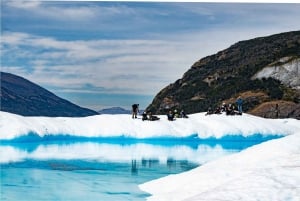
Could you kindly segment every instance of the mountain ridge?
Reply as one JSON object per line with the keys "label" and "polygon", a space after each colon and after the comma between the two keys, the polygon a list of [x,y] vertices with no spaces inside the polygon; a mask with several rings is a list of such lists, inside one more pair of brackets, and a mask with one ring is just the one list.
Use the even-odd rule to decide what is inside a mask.
{"label": "mountain ridge", "polygon": [[79,106],[67,100],[61,98],[57,96],[53,93],[30,81],[22,77],[9,73],[1,72],[1,111],[8,112],[25,116],[44,116],[57,117],[61,116],[66,117],[81,117],[94,115],[99,114],[92,110],[85,108]]}
{"label": "mountain ridge", "polygon": [[[284,117],[300,118],[300,113],[297,108],[299,107],[300,97],[299,89],[292,87],[273,77],[263,77],[260,79],[252,78],[255,74],[274,63],[280,63],[279,61],[284,58],[288,58],[292,61],[300,59],[300,31],[292,31],[243,41],[239,41],[228,48],[209,56],[207,56],[197,61],[183,74],[182,78],[167,86],[160,91],[155,97],[147,109],[159,114],[164,114],[171,109],[183,109],[188,113],[204,112],[210,107],[215,108],[223,102],[227,102],[232,101],[239,96],[245,99],[244,104],[244,111],[251,113],[256,107],[265,102],[282,100],[292,102],[296,104],[296,111],[289,111]],[[243,97],[244,93],[251,94],[263,93],[265,96],[255,96]],[[260,113],[259,116],[264,116]],[[285,102],[279,103],[284,104]]]}

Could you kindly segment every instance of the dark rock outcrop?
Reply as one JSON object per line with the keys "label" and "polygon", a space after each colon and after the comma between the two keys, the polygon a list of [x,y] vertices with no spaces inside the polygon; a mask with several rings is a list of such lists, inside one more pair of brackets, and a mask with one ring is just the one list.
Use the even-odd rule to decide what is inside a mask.
{"label": "dark rock outcrop", "polygon": [[261,116],[267,118],[293,118],[300,119],[300,105],[290,101],[272,101],[268,102],[265,102],[261,104],[257,107],[250,111],[249,112],[249,113],[257,116]]}

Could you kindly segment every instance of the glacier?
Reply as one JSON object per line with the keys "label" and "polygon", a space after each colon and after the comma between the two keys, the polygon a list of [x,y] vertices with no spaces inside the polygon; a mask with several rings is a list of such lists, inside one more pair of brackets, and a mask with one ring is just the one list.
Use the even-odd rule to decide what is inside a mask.
{"label": "glacier", "polygon": [[[160,116],[160,121],[144,121],[140,119],[132,119],[130,115],[99,115],[81,118],[54,117],[25,117],[5,112],[0,112],[0,163],[3,164],[30,159],[36,160],[51,159],[72,159],[72,160],[93,158],[102,161],[124,160],[129,161],[133,159],[140,160],[144,157],[149,158],[158,158],[166,163],[169,157],[184,161],[187,154],[197,163],[202,165],[194,169],[178,174],[174,174],[138,185],[140,189],[150,194],[147,200],[163,201],[200,200],[208,201],[219,200],[230,200],[299,201],[300,194],[300,121],[293,119],[266,119],[246,114],[240,116],[210,115],[206,116],[204,112],[190,115],[188,119],[178,119],[172,122],[168,121],[166,116]],[[240,152],[232,154],[220,146],[208,146],[202,145],[201,149],[196,142],[208,142],[229,139],[247,140],[266,139],[271,136],[270,140],[250,147]],[[30,150],[18,146],[23,142],[38,144]],[[195,141],[198,149],[183,145]],[[109,145],[101,143],[90,143],[97,141],[117,142]],[[72,141],[67,147],[56,143],[61,140],[65,143]],[[161,144],[171,143],[169,147],[159,146]],[[221,157],[214,157],[215,152],[221,153]],[[126,146],[119,146],[120,141],[126,144]],[[105,151],[110,153],[108,159]],[[52,139],[55,143],[51,144]]]}
{"label": "glacier", "polygon": [[[254,146],[235,154],[223,157],[207,163],[197,168],[180,174],[167,176],[162,178],[141,184],[139,188],[153,195],[146,200],[152,201],[217,201],[239,200],[246,201],[300,201],[300,120],[286,119],[288,120],[271,120],[276,124],[282,123],[291,127],[294,132],[289,135],[279,139],[274,139]],[[264,121],[257,121],[257,125],[264,124]]]}
{"label": "glacier", "polygon": [[238,136],[247,137],[258,134],[263,136],[278,135],[288,135],[293,133],[296,128],[289,123],[291,120],[276,120],[266,119],[246,114],[241,116],[211,115],[206,116],[205,113],[201,113],[189,115],[189,119],[178,119],[175,121],[168,121],[166,116],[160,116],[160,121],[143,121],[140,119],[131,119],[130,115],[98,115],[81,118],[55,117],[25,117],[5,112],[0,112],[0,140],[12,140],[27,136],[36,136],[42,138],[47,138],[51,136],[70,136],[80,138],[108,138],[119,137],[135,139],[174,138],[190,138],[207,139],[211,138],[220,139],[226,136]]}

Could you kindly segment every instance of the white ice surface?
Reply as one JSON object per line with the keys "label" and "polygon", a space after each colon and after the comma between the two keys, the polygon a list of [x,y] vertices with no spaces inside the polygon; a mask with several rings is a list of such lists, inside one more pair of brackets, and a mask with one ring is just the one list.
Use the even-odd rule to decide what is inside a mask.
{"label": "white ice surface", "polygon": [[[294,120],[282,120],[287,125],[294,126],[294,134],[278,139],[272,140],[256,145],[236,154],[226,156],[206,164],[190,171],[175,175],[172,175],[142,184],[139,188],[153,195],[147,200],[161,201],[219,201],[300,201],[300,121]],[[264,121],[258,121],[257,125],[262,124]],[[280,120],[272,120],[279,124]]]}
{"label": "white ice surface", "polygon": [[72,118],[60,117],[56,118],[46,117],[26,117],[4,112],[0,112],[0,140],[7,140],[12,139],[32,133],[34,133],[42,137],[46,135],[60,135],[64,134],[76,136],[89,137],[116,137],[123,136],[135,138],[180,137],[187,137],[196,134],[202,139],[211,137],[220,138],[227,135],[240,135],[247,136],[255,134],[270,135],[288,135],[295,132],[296,127],[286,124],[287,120],[271,120],[244,114],[240,116],[213,115],[205,116],[205,113],[201,113],[190,115],[188,119],[179,119],[169,122],[165,116],[160,116],[161,120],[157,121],[143,121],[140,119],[133,119],[128,115],[99,115],[81,118]]}
{"label": "white ice surface", "polygon": [[[247,136],[255,134],[272,135],[282,134],[288,136],[278,139],[269,141],[249,148],[237,154],[229,155],[205,164],[193,170],[176,175],[172,175],[140,185],[141,189],[153,195],[148,200],[162,201],[183,200],[193,201],[197,200],[210,201],[222,200],[267,201],[300,201],[300,121],[292,119],[285,119],[273,120],[256,117],[245,114],[241,116],[212,115],[207,117],[202,113],[191,115],[189,119],[179,119],[173,122],[167,121],[165,116],[160,116],[162,120],[153,122],[146,121],[144,122],[139,119],[132,120],[129,115],[103,115],[81,118],[24,117],[0,111],[0,140],[13,139],[20,136],[26,135],[30,132],[40,135],[58,135],[65,134],[78,136],[93,137],[126,136],[135,138],[168,137],[184,137],[196,134],[201,138],[215,137],[220,138],[227,135],[240,135]],[[27,152],[15,154],[23,157],[41,157],[41,154],[51,154],[47,152],[52,150],[38,150],[29,156]],[[10,160],[19,160],[15,157]]]}

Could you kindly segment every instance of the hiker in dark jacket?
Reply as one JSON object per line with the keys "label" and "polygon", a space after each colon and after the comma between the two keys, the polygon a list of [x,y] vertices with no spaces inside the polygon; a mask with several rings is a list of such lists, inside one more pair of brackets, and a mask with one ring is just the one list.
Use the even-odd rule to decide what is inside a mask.
{"label": "hiker in dark jacket", "polygon": [[171,110],[170,110],[168,114],[167,113],[167,117],[169,121],[173,121],[174,119],[174,115]]}
{"label": "hiker in dark jacket", "polygon": [[132,107],[132,118],[137,118],[137,116],[139,104],[133,104]]}
{"label": "hiker in dark jacket", "polygon": [[184,111],[185,110],[181,110],[180,114],[180,118],[188,118],[188,117]]}
{"label": "hiker in dark jacket", "polygon": [[152,114],[151,110],[148,114],[148,120],[153,121],[159,120],[160,118]]}
{"label": "hiker in dark jacket", "polygon": [[204,115],[209,115],[213,114],[213,109],[212,111],[211,107],[209,107],[207,113]]}
{"label": "hiker in dark jacket", "polygon": [[148,120],[147,113],[145,110],[142,115],[142,120],[145,121],[143,120]]}

